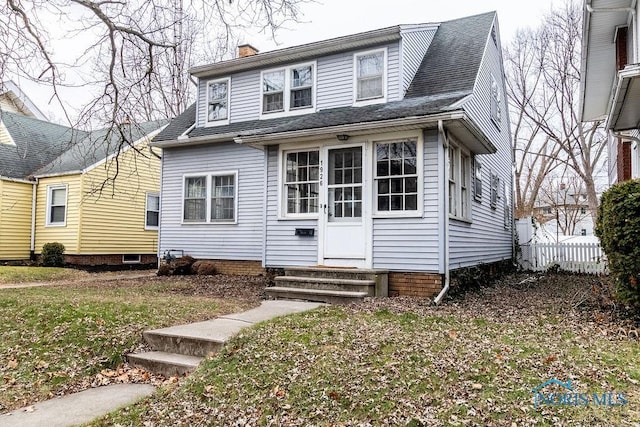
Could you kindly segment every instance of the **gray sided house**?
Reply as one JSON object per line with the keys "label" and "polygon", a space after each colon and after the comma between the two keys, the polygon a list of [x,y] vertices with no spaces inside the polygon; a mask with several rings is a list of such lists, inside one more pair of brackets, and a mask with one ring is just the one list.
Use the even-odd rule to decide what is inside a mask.
{"label": "gray sided house", "polygon": [[192,68],[191,73],[198,82],[198,101],[156,137],[153,144],[163,149],[159,254],[176,249],[198,258],[218,260],[221,270],[255,271],[264,268],[316,267],[346,267],[388,271],[389,292],[397,294],[429,296],[441,292],[451,270],[512,258],[511,143],[497,17],[493,12],[446,22],[396,26],[279,50]]}

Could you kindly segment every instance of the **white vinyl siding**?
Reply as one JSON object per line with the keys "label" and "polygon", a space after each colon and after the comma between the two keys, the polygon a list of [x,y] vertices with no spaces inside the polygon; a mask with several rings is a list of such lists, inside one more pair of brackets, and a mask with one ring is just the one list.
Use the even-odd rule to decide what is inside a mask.
{"label": "white vinyl siding", "polygon": [[[472,203],[471,208],[473,222],[450,221],[450,261],[452,269],[510,259],[512,243],[511,224],[505,229],[504,224],[504,208],[511,209],[512,205],[511,156],[511,140],[506,105],[501,105],[499,126],[491,119],[491,75],[495,77],[501,94],[506,93],[502,79],[503,73],[501,53],[492,39],[488,33],[485,45],[485,53],[474,88],[474,93],[462,107],[476,124],[494,144],[497,148],[497,153],[479,155],[475,157],[482,165],[483,174],[479,178],[485,194],[481,203]],[[491,173],[497,175],[506,186],[505,194],[508,199],[503,203],[498,204],[495,210],[490,208],[489,198]]]}
{"label": "white vinyl siding", "polygon": [[[214,145],[207,145],[163,150],[163,160],[161,202],[160,253],[169,250],[183,250],[185,254],[204,259],[262,260],[264,205],[264,155],[261,150],[233,143],[221,143]],[[223,172],[237,170],[236,181],[236,191],[238,196],[236,200],[236,222],[196,223],[183,223],[184,175],[205,176],[211,171]]]}
{"label": "white vinyl siding", "polygon": [[67,202],[67,185],[53,185],[47,187],[47,193],[46,226],[66,226]]}

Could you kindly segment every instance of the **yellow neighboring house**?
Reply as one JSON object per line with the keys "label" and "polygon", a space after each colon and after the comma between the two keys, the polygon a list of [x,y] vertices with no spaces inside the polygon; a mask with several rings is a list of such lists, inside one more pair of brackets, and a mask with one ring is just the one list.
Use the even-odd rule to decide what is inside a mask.
{"label": "yellow neighboring house", "polygon": [[164,125],[160,122],[121,125],[110,129],[88,132],[80,131],[11,112],[0,111],[0,261],[32,259],[39,255],[44,244],[50,242],[64,243],[66,263],[81,265],[155,264],[157,260],[160,164],[159,150],[148,148],[148,142]]}

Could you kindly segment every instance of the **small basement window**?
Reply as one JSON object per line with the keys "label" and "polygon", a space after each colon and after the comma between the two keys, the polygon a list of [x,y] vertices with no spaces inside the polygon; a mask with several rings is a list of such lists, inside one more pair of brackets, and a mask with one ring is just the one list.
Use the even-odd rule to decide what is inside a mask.
{"label": "small basement window", "polygon": [[122,257],[122,262],[125,264],[132,264],[141,263],[141,255],[137,254],[124,254]]}

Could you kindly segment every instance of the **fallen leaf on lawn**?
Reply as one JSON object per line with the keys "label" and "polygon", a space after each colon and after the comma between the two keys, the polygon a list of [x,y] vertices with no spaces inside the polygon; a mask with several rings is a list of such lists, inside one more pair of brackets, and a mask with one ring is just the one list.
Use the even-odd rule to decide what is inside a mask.
{"label": "fallen leaf on lawn", "polygon": [[101,371],[101,374],[106,377],[113,377],[117,376],[117,372],[113,370],[107,369]]}
{"label": "fallen leaf on lawn", "polygon": [[475,384],[472,384],[472,389],[477,390],[479,390],[483,388],[482,384],[477,383],[473,383]]}
{"label": "fallen leaf on lawn", "polygon": [[557,356],[556,354],[552,354],[548,356],[544,359],[544,362],[547,364],[549,364],[557,360]]}
{"label": "fallen leaf on lawn", "polygon": [[36,364],[36,369],[44,369],[48,368],[49,365],[50,364],[45,361],[41,360]]}
{"label": "fallen leaf on lawn", "polygon": [[448,333],[449,337],[452,339],[456,339],[457,337],[457,332],[454,330],[450,330]]}
{"label": "fallen leaf on lawn", "polygon": [[17,360],[13,359],[7,363],[7,368],[12,369],[16,368],[18,365],[18,364]]}

